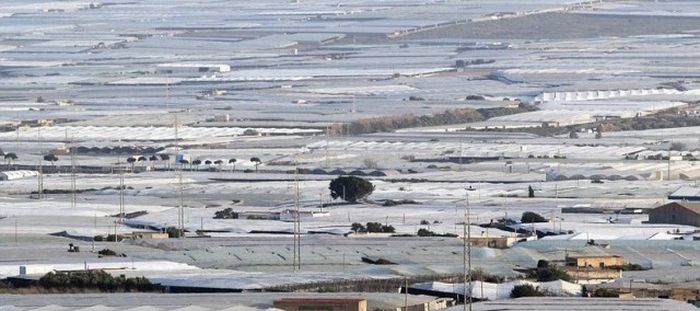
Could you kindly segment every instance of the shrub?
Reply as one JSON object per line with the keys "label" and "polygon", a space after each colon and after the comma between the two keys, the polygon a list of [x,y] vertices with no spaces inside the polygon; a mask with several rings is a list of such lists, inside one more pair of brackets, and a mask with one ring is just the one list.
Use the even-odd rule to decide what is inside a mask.
{"label": "shrub", "polygon": [[548,294],[539,288],[540,287],[535,287],[529,284],[524,284],[522,285],[516,285],[512,290],[510,296],[511,298],[528,297],[540,297],[545,296]]}
{"label": "shrub", "polygon": [[426,237],[430,236],[435,237],[458,237],[456,236],[458,235],[449,233],[439,234],[429,230],[421,228],[417,231],[417,235],[421,237]]}
{"label": "shrub", "polygon": [[598,288],[593,292],[592,296],[595,297],[610,298],[614,298],[619,297],[619,295],[616,291],[612,289],[602,288]]}
{"label": "shrub", "polygon": [[225,208],[224,210],[216,211],[214,217],[214,219],[239,219],[239,215],[236,211],[235,213],[232,208]]}
{"label": "shrub", "polygon": [[117,256],[117,253],[114,251],[110,249],[103,249],[99,251],[98,250],[98,254],[102,256]]}
{"label": "shrub", "polygon": [[547,222],[547,220],[542,216],[536,213],[532,212],[525,212],[522,214],[521,221],[523,223],[532,223]]}
{"label": "shrub", "polygon": [[66,290],[73,289],[95,289],[106,292],[123,291],[140,291],[142,292],[155,290],[149,280],[143,277],[127,278],[123,275],[115,277],[101,270],[88,270],[86,271],[58,272],[50,272],[39,279],[39,285],[48,289]]}

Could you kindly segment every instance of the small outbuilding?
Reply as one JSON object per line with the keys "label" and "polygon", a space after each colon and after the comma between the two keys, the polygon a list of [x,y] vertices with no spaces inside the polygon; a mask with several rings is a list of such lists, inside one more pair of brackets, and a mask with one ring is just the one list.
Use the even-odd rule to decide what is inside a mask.
{"label": "small outbuilding", "polygon": [[274,301],[274,307],[277,308],[288,311],[322,310],[329,311],[367,311],[367,300],[360,298],[347,298],[315,297],[296,297],[294,298],[280,298]]}
{"label": "small outbuilding", "polygon": [[671,224],[686,225],[700,227],[700,203],[676,202],[671,202],[653,209],[649,213],[649,223],[658,224]]}

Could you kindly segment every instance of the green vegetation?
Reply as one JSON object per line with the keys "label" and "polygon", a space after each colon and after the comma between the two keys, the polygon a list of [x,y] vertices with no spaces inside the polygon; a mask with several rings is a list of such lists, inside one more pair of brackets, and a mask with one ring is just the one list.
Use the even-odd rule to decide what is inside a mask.
{"label": "green vegetation", "polygon": [[534,106],[522,104],[518,104],[520,106],[511,108],[507,107],[474,109],[470,108],[462,108],[451,110],[447,110],[441,113],[430,115],[417,116],[413,114],[406,114],[363,119],[357,120],[349,124],[337,125],[331,128],[331,134],[338,135],[347,133],[353,135],[382,132],[390,132],[398,129],[414,127],[423,127],[465,123],[481,121],[494,117],[537,110]]}
{"label": "green vegetation", "polygon": [[351,226],[351,231],[358,233],[395,233],[395,228],[390,225],[383,225],[377,222],[368,222],[365,226],[359,223],[353,223]]}
{"label": "green vegetation", "polygon": [[538,263],[537,268],[528,275],[528,278],[535,279],[541,282],[547,282],[557,280],[571,281],[571,278],[564,269],[559,267],[555,265],[551,265],[548,261],[544,260],[540,260]]}
{"label": "green vegetation", "polygon": [[375,189],[372,183],[362,178],[353,176],[339,176],[339,177],[331,181],[329,186],[331,197],[334,199],[341,198],[348,202],[354,203],[370,195]]}
{"label": "green vegetation", "polygon": [[547,296],[548,294],[546,291],[542,290],[538,287],[535,287],[529,284],[525,284],[521,285],[516,285],[512,290],[510,294],[510,298],[529,297],[538,297]]}
{"label": "green vegetation", "polygon": [[135,277],[127,278],[124,276],[115,277],[101,270],[87,270],[85,271],[63,272],[50,272],[39,279],[38,285],[44,288],[66,292],[75,292],[81,290],[98,290],[104,292],[146,292],[153,291],[155,288],[146,277]]}
{"label": "green vegetation", "polygon": [[621,266],[609,266],[608,268],[616,270],[629,271],[639,271],[650,270],[638,264],[631,263],[627,263]]}
{"label": "green vegetation", "polygon": [[525,212],[522,214],[521,221],[523,223],[534,223],[547,222],[547,220],[542,216],[536,213],[532,212]]}
{"label": "green vegetation", "polygon": [[457,237],[457,235],[455,234],[449,233],[439,234],[429,230],[422,228],[417,230],[417,236],[422,237]]}
{"label": "green vegetation", "polygon": [[684,113],[680,108],[671,108],[651,115],[620,119],[610,119],[584,124],[560,127],[548,126],[529,128],[503,129],[497,128],[492,128],[484,131],[513,132],[525,132],[545,136],[567,135],[571,138],[578,138],[576,133],[583,129],[595,129],[595,138],[602,138],[605,132],[627,131],[653,129],[700,126],[700,118],[694,115]]}
{"label": "green vegetation", "polygon": [[412,204],[416,205],[421,203],[414,200],[404,199],[400,200],[396,200],[388,199],[383,202],[382,206],[387,206],[385,207],[394,206],[408,204]]}
{"label": "green vegetation", "polygon": [[118,254],[114,251],[110,249],[103,249],[99,251],[98,250],[98,255],[105,256],[118,256]]}
{"label": "green vegetation", "polygon": [[177,228],[178,227],[174,227],[170,226],[172,227],[167,227],[165,232],[168,234],[169,238],[178,238],[184,236],[184,231]]}
{"label": "green vegetation", "polygon": [[593,292],[592,297],[611,298],[615,298],[619,297],[619,294],[613,289],[602,288],[598,288]]}
{"label": "green vegetation", "polygon": [[214,219],[238,219],[240,215],[231,208],[225,208],[224,210],[218,211],[215,212]]}

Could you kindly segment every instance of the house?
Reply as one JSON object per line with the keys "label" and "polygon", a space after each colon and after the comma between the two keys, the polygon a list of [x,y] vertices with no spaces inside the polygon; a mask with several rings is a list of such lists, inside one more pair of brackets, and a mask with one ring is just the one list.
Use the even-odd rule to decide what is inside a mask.
{"label": "house", "polygon": [[519,239],[515,237],[503,236],[479,236],[477,237],[473,237],[469,238],[469,241],[472,246],[493,248],[500,249],[504,249],[512,247]]}
{"label": "house", "polygon": [[580,268],[594,268],[603,269],[611,267],[619,267],[624,265],[624,260],[621,256],[613,255],[573,255],[571,256],[567,256],[565,260],[567,267]]}
{"label": "house", "polygon": [[281,298],[274,301],[274,307],[277,308],[288,311],[324,310],[325,311],[367,311],[367,300],[360,298],[352,298],[310,297],[300,297],[298,298]]}
{"label": "house", "polygon": [[567,274],[572,278],[579,281],[602,280],[608,280],[620,278],[622,275],[622,270],[621,268],[625,263],[624,259],[620,256],[614,255],[575,255],[565,257],[566,270]]}
{"label": "house", "polygon": [[686,225],[700,227],[700,203],[676,202],[671,202],[655,208],[649,211],[649,223],[658,224],[671,224]]}
{"label": "house", "polygon": [[140,239],[168,239],[169,237],[168,233],[156,231],[134,231],[131,235],[127,235],[127,237],[131,237],[130,238],[135,240]]}

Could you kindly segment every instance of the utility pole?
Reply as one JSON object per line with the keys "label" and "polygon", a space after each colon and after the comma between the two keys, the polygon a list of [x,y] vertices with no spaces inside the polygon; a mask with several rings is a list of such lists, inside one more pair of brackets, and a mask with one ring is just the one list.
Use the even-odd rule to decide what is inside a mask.
{"label": "utility pole", "polygon": [[298,168],[295,161],[294,190],[294,209],[293,213],[294,229],[293,237],[294,249],[294,254],[293,271],[297,272],[301,270],[301,254],[300,250],[301,246],[301,228],[300,205],[300,190],[298,176]]}
{"label": "utility pole", "polygon": [[37,134],[38,142],[39,146],[40,156],[38,164],[37,185],[37,198],[42,200],[44,191],[43,184],[43,164],[42,162],[44,153],[43,152],[42,148],[41,127],[37,127]]}
{"label": "utility pole", "polygon": [[71,138],[69,151],[71,155],[71,208],[77,208],[77,197],[76,190],[77,186],[77,182],[76,153],[76,149],[73,141]]}
{"label": "utility pole", "polygon": [[119,222],[122,223],[124,222],[125,212],[125,187],[124,172],[125,168],[122,167],[120,162],[118,162],[119,178]]}
{"label": "utility pole", "polygon": [[465,203],[463,225],[463,235],[464,239],[463,246],[463,258],[464,280],[464,288],[463,292],[464,306],[464,311],[471,311],[472,309],[471,302],[472,304],[471,291],[468,292],[468,286],[471,287],[471,242],[470,240],[471,236],[471,232],[469,224],[470,222],[470,211],[468,193],[465,198]]}
{"label": "utility pole", "polygon": [[325,143],[325,167],[328,168],[330,167],[329,150],[329,142],[330,130],[330,126],[327,126],[326,128]]}
{"label": "utility pole", "polygon": [[[177,223],[178,231],[178,237],[184,237],[185,228],[184,221],[184,213],[183,184],[183,179],[182,164],[176,166],[177,170],[178,196],[178,225]],[[175,141],[176,159],[179,154],[178,131],[178,122],[177,115],[175,115],[175,122],[174,126],[175,130]]]}
{"label": "utility pole", "polygon": [[671,146],[669,146],[668,154],[668,158],[667,175],[667,180],[670,181],[671,179]]}

